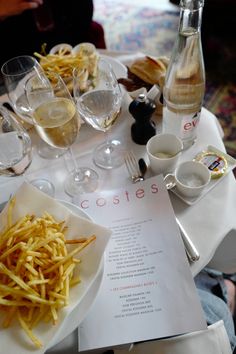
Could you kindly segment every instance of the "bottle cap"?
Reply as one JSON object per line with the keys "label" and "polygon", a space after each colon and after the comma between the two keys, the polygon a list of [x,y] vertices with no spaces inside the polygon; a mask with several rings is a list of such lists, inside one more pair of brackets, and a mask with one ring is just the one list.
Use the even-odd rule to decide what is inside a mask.
{"label": "bottle cap", "polygon": [[182,7],[190,10],[191,11],[197,10],[198,9],[204,6],[204,0],[180,0],[180,7]]}
{"label": "bottle cap", "polygon": [[139,94],[139,95],[137,99],[139,102],[145,102],[147,98],[145,94]]}
{"label": "bottle cap", "polygon": [[138,120],[144,121],[148,121],[147,120],[148,117],[149,119],[154,112],[156,108],[156,105],[154,101],[148,98],[147,97],[145,94],[140,94],[137,98],[132,101],[129,106],[129,111],[134,118]]}

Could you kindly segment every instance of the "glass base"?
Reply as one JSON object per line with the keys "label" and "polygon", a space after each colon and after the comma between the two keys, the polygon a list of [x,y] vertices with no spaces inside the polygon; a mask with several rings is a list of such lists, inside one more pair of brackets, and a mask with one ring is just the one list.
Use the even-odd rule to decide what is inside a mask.
{"label": "glass base", "polygon": [[94,154],[93,160],[96,165],[104,169],[111,169],[116,168],[120,166],[124,163],[124,149],[122,146],[121,142],[117,140],[111,140],[109,141],[104,143],[100,145],[95,149]]}
{"label": "glass base", "polygon": [[34,186],[42,192],[46,194],[51,197],[54,197],[55,193],[55,188],[53,184],[49,181],[46,179],[36,179],[28,182]]}
{"label": "glass base", "polygon": [[94,192],[97,188],[98,184],[98,176],[97,172],[92,169],[84,167],[85,168],[81,168],[76,171],[75,170],[71,172],[67,178],[66,178],[64,187],[67,194],[72,197],[79,194],[86,193]]}
{"label": "glass base", "polygon": [[42,141],[41,140],[38,146],[38,150],[37,151],[39,156],[45,159],[56,159],[65,154],[68,150],[68,149],[64,148],[66,149],[56,148],[51,146],[47,144]]}

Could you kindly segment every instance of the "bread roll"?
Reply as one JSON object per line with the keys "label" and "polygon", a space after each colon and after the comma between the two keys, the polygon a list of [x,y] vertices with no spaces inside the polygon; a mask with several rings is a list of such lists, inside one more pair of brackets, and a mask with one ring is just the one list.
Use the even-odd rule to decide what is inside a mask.
{"label": "bread roll", "polygon": [[165,56],[161,56],[161,57],[156,58],[163,63],[167,71],[168,64],[169,66],[170,59],[169,58]]}
{"label": "bread roll", "polygon": [[131,64],[130,68],[129,68],[131,72],[146,82],[153,85],[156,84],[160,86],[164,85],[163,84],[163,78],[165,77],[166,71],[166,66],[163,62],[162,60],[156,59],[149,56],[146,56],[143,58],[138,59]]}

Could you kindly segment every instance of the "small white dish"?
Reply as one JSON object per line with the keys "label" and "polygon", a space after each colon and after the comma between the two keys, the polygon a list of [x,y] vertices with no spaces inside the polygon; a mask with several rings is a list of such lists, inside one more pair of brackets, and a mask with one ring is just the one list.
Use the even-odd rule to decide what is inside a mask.
{"label": "small white dish", "polygon": [[49,54],[58,54],[61,52],[59,51],[64,51],[69,54],[71,54],[73,49],[73,47],[69,44],[65,43],[62,43],[58,44],[51,48],[51,51],[50,49]]}
{"label": "small white dish", "polygon": [[74,48],[73,46],[72,53],[73,54],[75,55],[78,54],[80,51],[85,52],[89,55],[91,55],[95,52],[97,51],[95,45],[91,43],[88,42],[78,43]]}
{"label": "small white dish", "polygon": [[197,196],[193,197],[187,197],[180,193],[176,186],[169,190],[185,203],[190,206],[195,204],[199,201],[221,181],[223,180],[225,176],[227,176],[229,172],[233,170],[236,166],[236,159],[222,151],[221,151],[213,146],[209,145],[208,147],[207,145],[206,151],[210,150],[222,155],[227,159],[228,163],[228,168],[225,174],[219,178],[211,179],[207,186],[206,186],[201,194]]}

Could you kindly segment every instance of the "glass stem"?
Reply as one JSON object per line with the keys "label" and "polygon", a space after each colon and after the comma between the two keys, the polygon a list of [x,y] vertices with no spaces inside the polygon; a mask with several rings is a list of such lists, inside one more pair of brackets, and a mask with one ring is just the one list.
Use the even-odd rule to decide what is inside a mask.
{"label": "glass stem", "polygon": [[81,183],[84,179],[84,177],[82,173],[81,175],[81,171],[76,160],[75,156],[73,152],[72,147],[69,147],[68,149],[72,162],[73,160],[74,170],[72,171],[73,177],[73,182],[74,184]]}
{"label": "glass stem", "polygon": [[110,150],[106,152],[108,153],[111,153],[112,151],[112,147],[110,141],[110,132],[111,131],[107,130],[104,132],[105,136],[105,141],[107,146],[107,150],[108,149]]}
{"label": "glass stem", "polygon": [[111,159],[113,148],[110,142],[110,137],[109,130],[107,130],[103,133],[105,133],[105,137],[106,147],[105,151],[106,157],[108,163],[111,164],[112,157]]}
{"label": "glass stem", "polygon": [[79,167],[75,157],[71,146],[70,146],[68,150],[71,157],[72,162],[73,160],[74,169],[76,173],[79,173]]}

